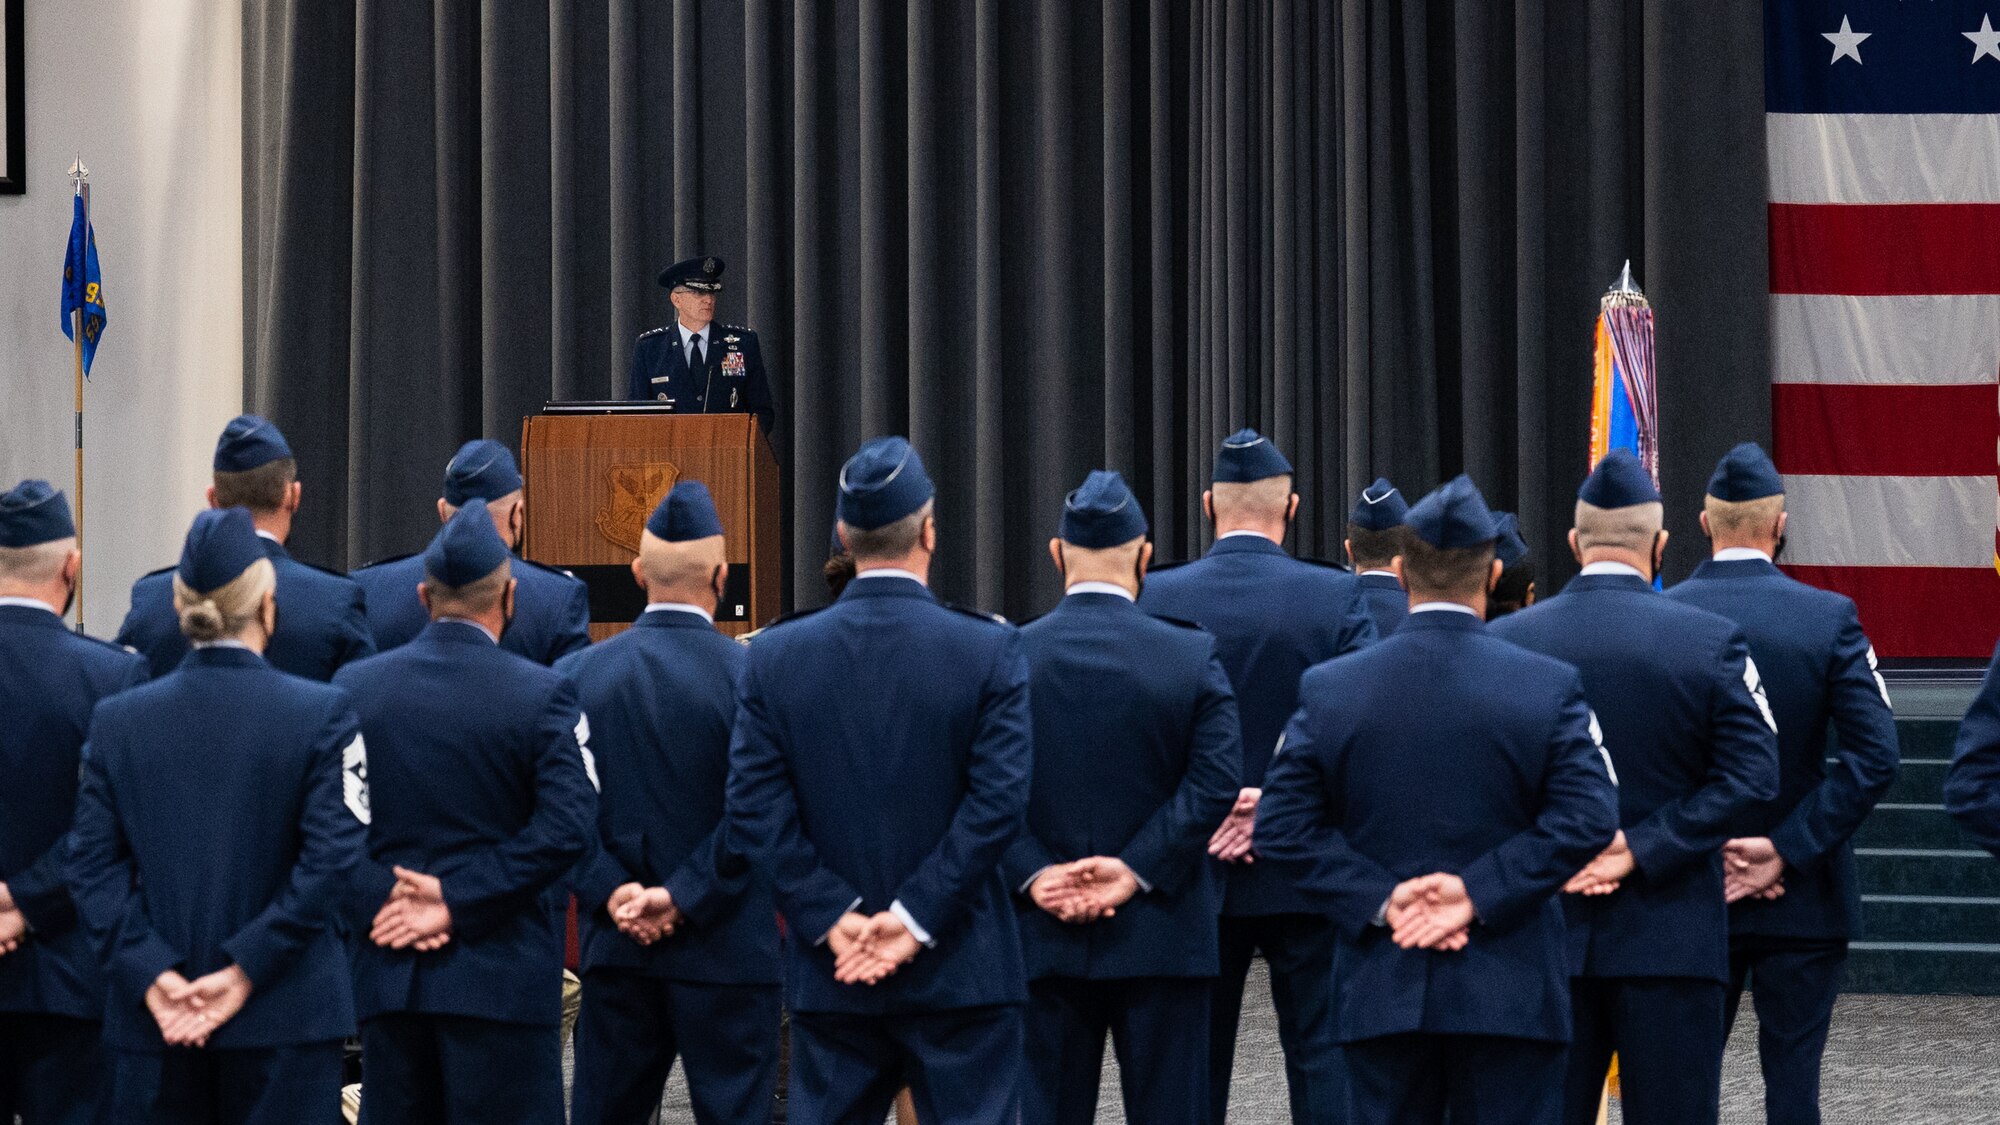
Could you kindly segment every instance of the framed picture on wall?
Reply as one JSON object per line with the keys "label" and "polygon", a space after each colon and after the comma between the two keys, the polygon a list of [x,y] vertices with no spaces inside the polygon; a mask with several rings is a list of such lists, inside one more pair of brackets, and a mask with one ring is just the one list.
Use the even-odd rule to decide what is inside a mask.
{"label": "framed picture on wall", "polygon": [[26,170],[25,126],[23,0],[0,0],[0,194],[19,194],[25,192]]}

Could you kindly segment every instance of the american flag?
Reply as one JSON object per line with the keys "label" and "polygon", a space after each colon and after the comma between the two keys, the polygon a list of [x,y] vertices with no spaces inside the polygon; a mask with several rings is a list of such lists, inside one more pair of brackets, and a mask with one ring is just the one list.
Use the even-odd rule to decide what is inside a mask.
{"label": "american flag", "polygon": [[2000,452],[2000,74],[2000,0],[1766,0],[1766,64],[1774,457],[1786,480],[1791,522],[1782,562],[1795,577],[1854,597],[1871,638],[1884,656],[1987,656],[2000,636],[2000,489],[1995,483]]}

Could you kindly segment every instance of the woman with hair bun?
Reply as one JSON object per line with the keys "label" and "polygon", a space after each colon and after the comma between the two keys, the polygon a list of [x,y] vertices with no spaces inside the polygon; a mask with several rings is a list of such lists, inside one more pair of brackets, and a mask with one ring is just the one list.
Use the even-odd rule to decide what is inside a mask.
{"label": "woman with hair bun", "polygon": [[329,925],[348,871],[359,858],[368,814],[365,754],[354,711],[342,690],[277,672],[262,657],[276,623],[275,574],[244,508],[203,511],[195,520],[173,579],[175,608],[192,650],[172,674],[100,704],[92,718],[68,875],[77,908],[108,972],[104,1035],[113,1073],[111,1120],[262,1125],[317,1120],[337,1112],[342,1040],[354,1031],[350,978],[342,944]]}

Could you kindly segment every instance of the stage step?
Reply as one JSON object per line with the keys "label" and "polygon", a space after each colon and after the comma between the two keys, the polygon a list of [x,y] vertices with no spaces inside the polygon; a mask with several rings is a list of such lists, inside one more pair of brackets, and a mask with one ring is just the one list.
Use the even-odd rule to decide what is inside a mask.
{"label": "stage step", "polygon": [[1989,896],[2000,896],[2000,863],[1979,849],[1856,848],[1859,881],[1863,894]]}
{"label": "stage step", "polygon": [[2000,995],[2000,944],[1980,943],[1882,942],[1854,942],[1846,969],[1843,991],[1853,993]]}
{"label": "stage step", "polygon": [[1902,803],[1885,801],[1878,804],[1853,837],[1856,847],[1889,847],[1935,849],[1968,849],[1977,847],[1959,828],[1940,803]]}
{"label": "stage step", "polygon": [[1904,757],[1897,779],[1883,798],[1884,802],[1901,803],[1941,803],[1945,776],[1950,765],[1947,758],[1920,758]]}
{"label": "stage step", "polygon": [[1978,668],[1885,671],[1896,707],[1902,766],[1898,779],[1854,837],[1866,939],[1852,944],[1844,988],[1855,993],[2000,995],[2000,862],[1966,838],[1942,807],[1943,790],[1960,718],[1978,686]]}
{"label": "stage step", "polygon": [[1905,895],[1871,894],[1863,896],[1866,939],[1877,942],[1966,943],[2000,943],[2000,896],[1967,896],[1932,894]]}

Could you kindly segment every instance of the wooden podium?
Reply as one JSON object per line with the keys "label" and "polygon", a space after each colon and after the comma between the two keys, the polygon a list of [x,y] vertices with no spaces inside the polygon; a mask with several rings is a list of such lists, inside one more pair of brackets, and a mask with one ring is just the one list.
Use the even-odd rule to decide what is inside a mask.
{"label": "wooden podium", "polygon": [[728,591],[717,615],[718,629],[735,636],[777,617],[780,597],[779,488],[776,463],[753,415],[743,414],[673,415],[644,404],[552,404],[550,412],[525,418],[520,449],[527,498],[524,557],[571,571],[590,588],[592,640],[601,640],[626,628],[643,612],[646,599],[629,572],[645,522],[661,498],[680,480],[701,480],[712,493],[725,533],[730,570]]}

